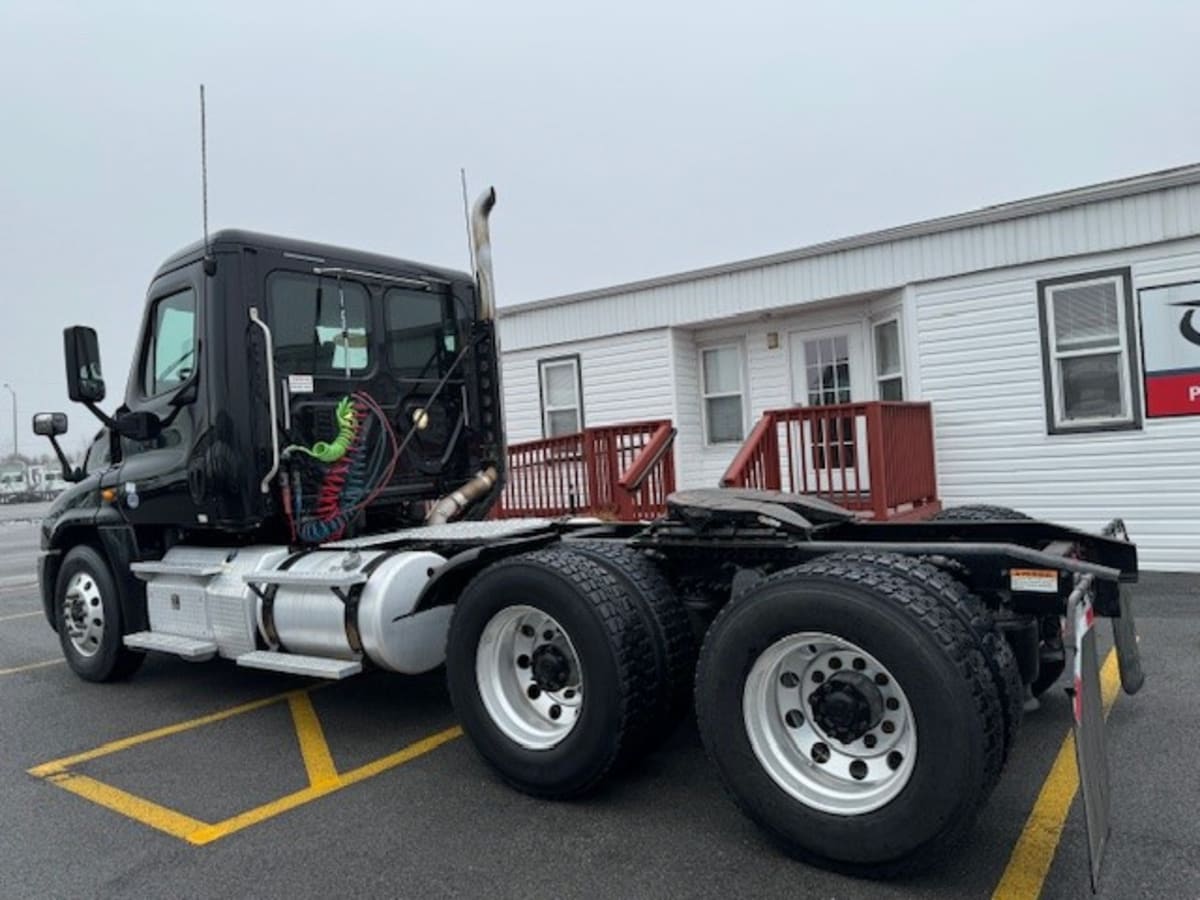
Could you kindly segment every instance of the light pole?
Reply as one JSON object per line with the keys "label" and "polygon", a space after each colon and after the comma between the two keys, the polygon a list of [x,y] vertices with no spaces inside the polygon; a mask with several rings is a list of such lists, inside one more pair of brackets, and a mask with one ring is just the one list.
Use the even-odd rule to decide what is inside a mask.
{"label": "light pole", "polygon": [[8,383],[4,383],[3,387],[8,390],[12,397],[12,427],[14,447],[13,452],[14,458],[19,455],[17,417],[17,397],[16,393]]}

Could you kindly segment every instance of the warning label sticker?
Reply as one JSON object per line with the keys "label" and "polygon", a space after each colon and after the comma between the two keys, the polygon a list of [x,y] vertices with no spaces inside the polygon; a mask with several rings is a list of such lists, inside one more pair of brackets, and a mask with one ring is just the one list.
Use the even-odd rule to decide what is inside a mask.
{"label": "warning label sticker", "polygon": [[288,379],[289,394],[313,393],[314,387],[313,376],[306,374],[289,374]]}
{"label": "warning label sticker", "polygon": [[1011,591],[1019,592],[1058,593],[1058,572],[1054,570],[1034,569],[1013,569],[1010,573]]}

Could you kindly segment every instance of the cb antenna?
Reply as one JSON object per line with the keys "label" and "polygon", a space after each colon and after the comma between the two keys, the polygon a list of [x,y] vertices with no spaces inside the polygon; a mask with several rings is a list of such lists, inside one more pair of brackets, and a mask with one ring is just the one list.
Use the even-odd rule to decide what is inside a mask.
{"label": "cb antenna", "polygon": [[460,176],[463,208],[467,239],[469,257],[470,271],[474,274],[476,269],[475,250],[471,226],[468,197],[467,178],[465,172],[465,168],[460,168]]}
{"label": "cb antenna", "polygon": [[204,251],[204,272],[210,276],[215,274],[216,268],[215,259],[212,254],[209,237],[208,214],[207,150],[205,88],[202,82],[199,87],[200,103],[201,168],[202,172],[202,207]]}

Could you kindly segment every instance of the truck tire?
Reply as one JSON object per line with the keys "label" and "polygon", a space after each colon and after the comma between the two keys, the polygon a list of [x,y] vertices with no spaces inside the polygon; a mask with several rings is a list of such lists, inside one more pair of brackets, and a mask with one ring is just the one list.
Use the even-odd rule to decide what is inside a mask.
{"label": "truck tire", "polygon": [[697,675],[696,704],[701,737],[726,786],[741,809],[797,857],[860,876],[883,877],[918,870],[938,860],[969,829],[985,797],[988,773],[1002,727],[993,688],[968,629],[925,588],[873,565],[817,560],[766,578],[726,606],[714,622],[702,647]]}
{"label": "truck tire", "polygon": [[1027,520],[1032,517],[1018,511],[1002,506],[980,504],[945,508],[930,517],[929,521],[977,521],[1000,520]]}
{"label": "truck tire", "polygon": [[99,552],[87,545],[78,545],[67,552],[59,569],[55,585],[55,625],[66,661],[77,675],[87,681],[106,682],[130,677],[144,662],[144,654],[125,648],[123,641],[124,632],[117,588],[107,562]]}
{"label": "truck tire", "polygon": [[659,690],[655,705],[654,720],[647,738],[653,744],[658,743],[671,733],[690,707],[697,651],[695,637],[687,611],[661,572],[645,554],[622,542],[614,540],[565,541],[563,547],[587,556],[602,565],[624,588],[636,607],[652,639]]}
{"label": "truck tire", "polygon": [[644,745],[652,722],[657,691],[653,642],[628,593],[603,565],[579,553],[556,547],[519,555],[489,566],[468,585],[457,602],[449,630],[446,665],[450,695],[465,732],[481,755],[509,785],[529,794],[554,800],[578,796],[597,786],[612,771],[631,760]]}
{"label": "truck tire", "polygon": [[[1026,520],[1032,518],[1024,513],[1006,507],[987,505],[971,505],[959,507],[953,507],[939,511],[930,520],[945,521]],[[1049,641],[1044,641],[1038,676],[1029,686],[1032,696],[1038,697],[1057,682],[1065,667],[1065,656],[1062,650],[1060,638],[1056,637]],[[1056,629],[1058,616],[1046,617],[1042,624],[1044,630],[1057,635],[1061,633],[1061,628]]]}
{"label": "truck tire", "polygon": [[[1025,692],[1017,659],[1011,646],[997,627],[991,614],[980,598],[975,595],[959,580],[930,562],[893,553],[863,551],[837,554],[823,558],[830,563],[836,561],[874,566],[903,578],[923,588],[934,596],[964,624],[969,628],[991,676],[998,698],[1003,721],[1003,736],[1000,769],[1004,765],[1018,734],[1023,717]],[[997,768],[995,781],[1001,773]]]}

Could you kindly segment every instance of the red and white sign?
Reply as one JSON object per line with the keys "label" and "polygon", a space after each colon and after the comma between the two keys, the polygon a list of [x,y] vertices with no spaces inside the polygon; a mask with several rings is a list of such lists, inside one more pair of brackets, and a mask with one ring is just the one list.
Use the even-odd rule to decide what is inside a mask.
{"label": "red and white sign", "polygon": [[1141,308],[1146,406],[1147,417],[1200,415],[1200,281],[1190,283],[1143,289],[1139,293]]}

